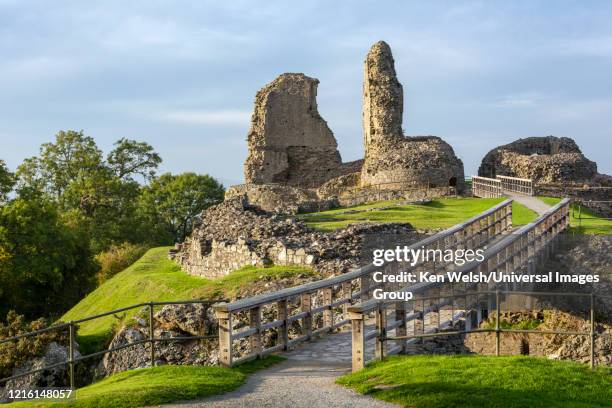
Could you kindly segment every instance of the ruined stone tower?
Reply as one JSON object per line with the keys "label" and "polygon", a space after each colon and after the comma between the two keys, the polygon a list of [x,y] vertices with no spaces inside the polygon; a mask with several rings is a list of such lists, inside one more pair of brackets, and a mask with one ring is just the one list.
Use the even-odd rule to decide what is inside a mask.
{"label": "ruined stone tower", "polygon": [[363,125],[365,158],[361,173],[361,182],[362,186],[379,185],[383,188],[397,189],[399,184],[436,187],[453,186],[462,192],[464,185],[463,163],[455,155],[451,146],[438,137],[432,136],[404,137],[402,129],[403,99],[403,88],[397,79],[391,49],[387,43],[380,41],[372,46],[366,57],[364,66],[363,103]]}
{"label": "ruined stone tower", "polygon": [[396,76],[393,57],[389,45],[382,40],[373,45],[366,57],[364,73],[363,94],[363,122],[365,155],[374,154],[385,147],[390,140],[397,140],[403,137],[402,133],[403,89]]}
{"label": "ruined stone tower", "polygon": [[300,187],[317,187],[335,175],[342,164],[336,141],[326,122],[318,113],[316,99],[318,80],[299,73],[285,73],[261,89],[256,96],[251,126],[248,136],[249,155],[245,164],[245,182],[255,184],[278,183]]}

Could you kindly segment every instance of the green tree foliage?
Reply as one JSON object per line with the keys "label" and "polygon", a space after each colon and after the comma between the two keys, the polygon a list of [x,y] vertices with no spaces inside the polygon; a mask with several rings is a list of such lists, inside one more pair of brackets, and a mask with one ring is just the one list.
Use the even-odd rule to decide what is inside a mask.
{"label": "green tree foliage", "polygon": [[39,157],[27,158],[17,171],[18,185],[17,190],[20,196],[26,198],[33,194],[45,194],[53,198],[63,212],[90,234],[93,252],[99,252],[118,242],[140,242],[150,236],[149,226],[139,222],[136,215],[141,186],[134,178],[141,175],[146,182],[154,176],[161,159],[147,143],[126,139],[119,140],[106,159],[92,138],[79,131],[59,131],[54,142],[41,145]]}
{"label": "green tree foliage", "polygon": [[108,155],[107,162],[110,168],[114,171],[116,176],[122,179],[133,180],[134,175],[141,175],[145,181],[150,181],[155,175],[155,171],[162,161],[159,155],[155,153],[152,147],[146,143],[123,138],[115,143],[115,149]]}
{"label": "green tree foliage", "polygon": [[10,307],[29,317],[35,317],[57,313],[74,304],[94,287],[94,275],[95,269],[87,237],[82,230],[73,228],[64,222],[54,203],[42,197],[18,198],[0,207],[0,314],[5,314]]}
{"label": "green tree foliage", "polygon": [[166,173],[153,180],[149,186],[144,189],[142,196],[142,207],[146,218],[161,228],[159,235],[169,236],[172,241],[177,242],[182,241],[191,231],[198,215],[205,209],[222,201],[224,197],[224,186],[208,175],[198,175],[194,173],[185,173],[178,175]]}
{"label": "green tree foliage", "polygon": [[0,204],[7,200],[8,194],[12,191],[14,183],[14,177],[7,167],[4,161],[0,159]]}
{"label": "green tree foliage", "polygon": [[[96,272],[101,281],[108,278],[134,260],[148,246],[169,244],[182,239],[189,233],[198,214],[204,209],[223,200],[224,187],[209,176],[188,173],[180,175],[165,174],[157,179],[156,174],[161,158],[149,144],[123,138],[116,142],[112,151],[105,157],[93,138],[80,131],[68,130],[57,133],[54,141],[41,146],[39,155],[24,160],[13,176],[0,161],[0,314],[13,309],[29,318],[61,312],[87,294],[96,284]],[[16,198],[7,202],[9,192],[15,188]]]}

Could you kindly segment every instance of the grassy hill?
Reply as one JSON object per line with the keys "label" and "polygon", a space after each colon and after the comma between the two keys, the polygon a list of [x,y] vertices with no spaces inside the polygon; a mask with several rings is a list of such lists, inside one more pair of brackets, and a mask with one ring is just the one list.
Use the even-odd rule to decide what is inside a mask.
{"label": "grassy hill", "polygon": [[612,400],[612,370],[603,366],[593,372],[584,364],[524,356],[506,357],[479,356],[473,355],[451,356],[421,355],[392,357],[382,362],[375,363],[360,371],[340,378],[337,382],[361,393],[404,406],[419,408],[456,407],[609,407]]}
{"label": "grassy hill", "polygon": [[[280,267],[260,268],[246,267],[232,273],[221,279],[211,280],[188,275],[174,262],[168,259],[168,247],[150,249],[142,258],[126,269],[107,281],[83,299],[62,317],[62,321],[75,320],[105,312],[144,302],[201,299],[213,299],[232,296],[239,288],[256,280],[271,277],[283,277],[301,273],[312,274],[312,270],[299,267]],[[82,351],[89,352],[100,349],[109,339],[114,325],[135,315],[138,309],[119,314],[120,316],[108,316],[79,324],[78,336]]]}
{"label": "grassy hill", "polygon": [[[434,200],[425,204],[412,204],[406,205],[399,201],[386,201],[308,214],[299,215],[311,227],[324,231],[330,231],[347,226],[352,223],[378,222],[397,223],[409,223],[418,229],[435,229],[448,228],[480,213],[503,201],[504,198],[445,198]],[[531,210],[514,201],[513,206],[513,225],[523,225],[537,218],[537,214]]]}

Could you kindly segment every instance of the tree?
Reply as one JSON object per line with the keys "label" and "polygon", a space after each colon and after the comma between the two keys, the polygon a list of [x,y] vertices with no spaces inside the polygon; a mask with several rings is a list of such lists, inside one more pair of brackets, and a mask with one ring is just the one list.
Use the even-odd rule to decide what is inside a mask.
{"label": "tree", "polygon": [[71,227],[64,222],[55,204],[46,198],[32,196],[27,199],[19,198],[13,200],[0,208],[0,316],[12,308],[29,317],[37,317],[61,312],[75,303],[85,294],[93,288],[95,271],[87,235],[80,230]]}
{"label": "tree", "polygon": [[98,148],[93,138],[84,135],[83,131],[68,130],[57,132],[55,143],[46,143],[41,146],[39,157],[27,159],[17,170],[17,174],[20,179],[22,188],[26,187],[34,189],[41,189],[61,202],[63,194],[70,184],[78,178],[86,177],[90,174],[101,170],[103,166],[102,153]]}
{"label": "tree", "polygon": [[149,186],[144,189],[142,196],[142,207],[146,217],[152,223],[160,226],[163,233],[174,242],[182,241],[191,231],[197,216],[205,209],[222,201],[224,197],[224,187],[217,181],[208,175],[198,175],[194,173],[185,173],[178,175],[167,173],[153,180]]}
{"label": "tree", "polygon": [[150,181],[155,175],[157,167],[161,164],[162,160],[149,144],[123,138],[115,143],[115,149],[107,156],[107,162],[109,166],[119,178],[127,180],[133,180],[134,175],[141,175],[145,181]]}
{"label": "tree", "polygon": [[147,181],[154,176],[161,159],[149,144],[127,139],[119,140],[105,161],[93,138],[85,135],[83,131],[59,131],[54,142],[43,144],[38,157],[26,159],[18,169],[17,176],[19,181],[17,190],[20,197],[26,198],[32,195],[45,194],[50,196],[58,205],[62,212],[79,221],[81,227],[89,233],[93,251],[98,252],[104,250],[114,243],[129,242],[138,243],[149,239],[149,226],[138,222],[135,216],[142,186],[134,179],[140,175]]}
{"label": "tree", "polygon": [[0,204],[8,199],[8,194],[12,191],[14,184],[14,176],[8,169],[4,161],[0,159]]}

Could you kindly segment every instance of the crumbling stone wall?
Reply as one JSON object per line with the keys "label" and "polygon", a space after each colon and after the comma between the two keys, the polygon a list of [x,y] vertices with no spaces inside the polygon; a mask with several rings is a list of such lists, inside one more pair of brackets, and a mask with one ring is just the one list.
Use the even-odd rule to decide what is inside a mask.
{"label": "crumbling stone wall", "polygon": [[363,94],[363,118],[365,158],[361,176],[361,185],[368,185],[401,182],[409,182],[415,185],[438,187],[455,186],[459,192],[464,189],[464,178],[463,163],[456,156],[451,146],[438,137],[432,136],[404,137],[402,129],[403,99],[403,89],[397,78],[394,66],[394,60],[389,45],[381,41],[372,46],[365,59]]}
{"label": "crumbling stone wall", "polygon": [[171,251],[170,256],[189,274],[212,278],[226,275],[232,271],[248,265],[263,266],[272,264],[279,265],[297,265],[310,266],[324,276],[346,272],[360,266],[365,234],[390,234],[403,238],[420,238],[422,235],[414,231],[410,224],[358,225],[328,233],[314,231],[301,221],[261,210],[259,207],[251,206],[245,196],[238,196],[205,210],[201,216],[201,222],[184,242]]}
{"label": "crumbling stone wall", "polygon": [[316,99],[318,80],[299,73],[285,73],[257,92],[251,126],[248,136],[249,155],[245,164],[245,182],[254,184],[279,183],[295,186],[310,187],[319,186],[339,172],[342,164],[336,141],[326,122],[318,112]]}
{"label": "crumbling stone wall", "polygon": [[531,179],[538,183],[571,183],[592,181],[597,174],[597,168],[596,163],[587,159],[582,153],[573,139],[565,137],[546,136],[548,137],[532,137],[520,139],[492,150],[484,157],[478,171],[478,176],[491,177],[502,175]]}

